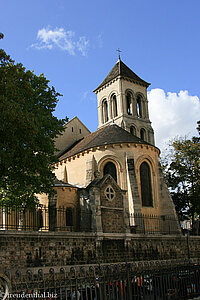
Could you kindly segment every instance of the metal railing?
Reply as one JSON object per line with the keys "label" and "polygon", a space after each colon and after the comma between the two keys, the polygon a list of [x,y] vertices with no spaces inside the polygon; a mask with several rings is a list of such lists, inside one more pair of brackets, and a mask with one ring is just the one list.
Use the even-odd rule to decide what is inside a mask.
{"label": "metal railing", "polygon": [[[0,205],[0,230],[35,231],[47,231],[86,232],[90,232],[92,229],[92,213],[88,210],[83,210],[76,208],[64,207],[44,206],[40,205],[33,208],[25,208],[21,206],[6,206]],[[136,234],[177,234],[180,230],[180,225],[175,216],[166,216],[150,215],[138,213],[127,215],[128,220],[130,221],[125,224],[129,224],[131,233]]]}
{"label": "metal railing", "polygon": [[[48,271],[43,269],[25,270],[17,270],[14,272],[5,271],[3,275],[2,288],[3,294],[7,292],[9,298],[13,298],[14,293],[17,299],[31,298],[32,299],[62,299],[71,300],[75,299],[82,300],[121,300],[144,299],[148,300],[159,299],[189,299],[200,296],[200,280],[199,263],[195,264],[176,265],[174,261],[152,261],[150,262],[126,263],[111,265],[96,265],[84,267],[62,267],[57,271],[51,267]],[[10,289],[8,284],[5,283],[10,281]]]}
{"label": "metal railing", "polygon": [[151,215],[144,214],[140,213],[134,213],[129,216],[131,232],[133,233],[144,234],[177,234],[180,230],[180,226],[178,220],[173,216],[166,215],[160,216],[151,214]]}
{"label": "metal railing", "polygon": [[[68,207],[55,207],[37,206],[33,208],[25,208],[21,206],[7,206],[3,205],[5,206],[0,206],[0,230],[35,231],[64,231],[68,232],[81,231],[91,231],[91,213],[86,211],[82,212]],[[80,222],[80,217],[87,220],[85,227],[81,229]]]}

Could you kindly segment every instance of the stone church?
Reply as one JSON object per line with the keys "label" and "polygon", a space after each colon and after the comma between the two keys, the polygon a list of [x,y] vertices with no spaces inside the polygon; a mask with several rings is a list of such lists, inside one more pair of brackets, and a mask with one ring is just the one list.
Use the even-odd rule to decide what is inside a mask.
{"label": "stone church", "polygon": [[[56,196],[52,199],[47,199],[46,195],[41,195],[40,200],[41,204],[56,208],[63,207],[65,212],[65,217],[55,219],[58,225],[66,226],[72,231],[90,231],[95,233],[99,239],[115,235],[128,236],[131,230],[138,234],[141,220],[136,216],[154,216],[164,219],[168,216],[177,221],[175,231],[179,232],[179,228],[175,208],[164,180],[159,162],[159,151],[154,142],[154,132],[150,122],[148,108],[147,89],[150,84],[142,79],[123,63],[120,56],[117,62],[104,80],[94,91],[97,96],[97,104],[99,124],[97,130],[91,133],[83,123],[76,117],[66,124],[64,133],[55,140],[59,162],[55,166],[56,180],[55,184]],[[148,227],[147,221],[143,220],[144,226]]]}

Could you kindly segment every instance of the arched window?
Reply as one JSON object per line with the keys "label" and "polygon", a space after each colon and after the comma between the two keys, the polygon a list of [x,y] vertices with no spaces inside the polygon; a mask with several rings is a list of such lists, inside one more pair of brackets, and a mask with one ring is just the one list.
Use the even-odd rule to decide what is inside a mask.
{"label": "arched window", "polygon": [[111,162],[108,162],[104,167],[103,171],[103,175],[110,174],[115,180],[117,183],[117,172],[115,164]]}
{"label": "arched window", "polygon": [[140,132],[140,136],[143,141],[147,140],[146,139],[146,133],[145,129],[141,128]]}
{"label": "arched window", "polygon": [[131,94],[128,92],[126,96],[127,107],[127,111],[128,115],[132,115],[132,105],[131,98]]}
{"label": "arched window", "polygon": [[140,176],[141,188],[142,206],[154,207],[153,206],[152,190],[151,181],[151,176],[150,169],[149,165],[145,162],[143,162],[140,167]]}
{"label": "arched window", "polygon": [[136,135],[136,130],[134,126],[131,126],[130,128],[130,132],[132,135]]}
{"label": "arched window", "polygon": [[109,118],[108,117],[108,107],[107,100],[104,100],[103,103],[103,120],[105,124],[107,122]]}
{"label": "arched window", "polygon": [[137,116],[140,118],[142,118],[142,103],[141,96],[138,96],[137,99]]}
{"label": "arched window", "polygon": [[66,226],[73,226],[73,209],[69,207],[67,208],[66,209]]}
{"label": "arched window", "polygon": [[112,95],[111,99],[112,105],[113,118],[116,118],[114,117],[118,116],[117,107],[117,100],[116,95]]}

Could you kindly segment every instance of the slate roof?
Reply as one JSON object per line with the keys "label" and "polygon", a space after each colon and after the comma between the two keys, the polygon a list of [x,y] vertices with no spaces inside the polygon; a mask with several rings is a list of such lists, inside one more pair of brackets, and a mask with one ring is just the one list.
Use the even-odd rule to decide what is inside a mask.
{"label": "slate roof", "polygon": [[54,187],[77,187],[74,185],[72,185],[68,183],[66,183],[63,181],[59,180],[56,178],[55,177],[54,183]]}
{"label": "slate roof", "polygon": [[85,150],[95,147],[112,144],[127,143],[147,144],[150,145],[150,144],[135,136],[131,134],[122,128],[117,125],[112,123],[113,124],[104,127],[92,133],[88,136],[81,140],[72,148],[68,151],[67,149],[64,154],[59,157],[59,160],[61,160],[79,153]]}
{"label": "slate roof", "polygon": [[69,151],[73,148],[74,148],[74,146],[78,144],[83,138],[79,139],[79,140],[74,142],[72,145],[68,146],[58,153],[57,154],[57,155],[55,156],[60,157],[64,154]]}
{"label": "slate roof", "polygon": [[147,82],[142,79],[137,75],[128,67],[119,59],[115,65],[107,76],[103,81],[94,91],[94,92],[115,78],[120,75],[124,77],[129,78],[140,84],[141,84],[147,87],[151,84]]}

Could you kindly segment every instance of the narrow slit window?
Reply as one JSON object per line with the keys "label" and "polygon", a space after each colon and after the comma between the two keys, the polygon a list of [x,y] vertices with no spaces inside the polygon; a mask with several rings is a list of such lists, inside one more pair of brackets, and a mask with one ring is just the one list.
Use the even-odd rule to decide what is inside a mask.
{"label": "narrow slit window", "polygon": [[140,132],[140,136],[143,141],[147,140],[146,139],[146,134],[145,129],[141,128]]}
{"label": "narrow slit window", "polygon": [[131,126],[130,128],[130,132],[132,135],[136,135],[136,130],[134,126]]}
{"label": "narrow slit window", "polygon": [[108,105],[106,100],[104,100],[103,103],[103,118],[105,124],[109,119],[108,116]]}

